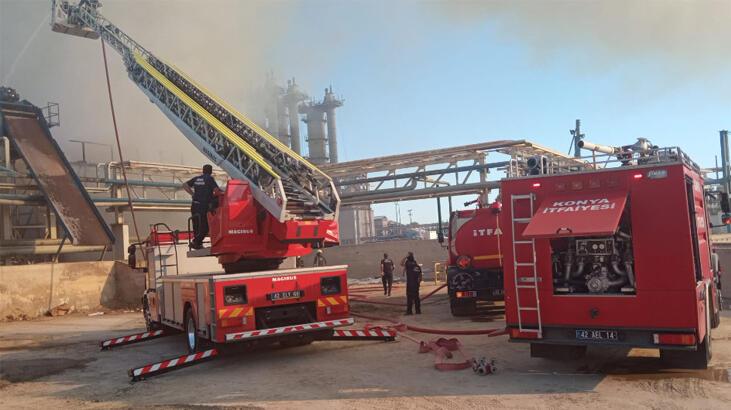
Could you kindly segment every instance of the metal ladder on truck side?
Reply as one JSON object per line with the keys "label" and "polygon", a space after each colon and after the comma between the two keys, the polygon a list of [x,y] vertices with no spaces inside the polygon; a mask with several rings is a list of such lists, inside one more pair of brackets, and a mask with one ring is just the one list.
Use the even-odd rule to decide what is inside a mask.
{"label": "metal ladder on truck side", "polygon": [[[533,193],[523,195],[511,195],[511,216],[513,267],[513,274],[517,312],[519,333],[535,333],[538,339],[542,338],[542,325],[538,285],[539,279],[536,266],[536,262],[535,239],[515,239],[520,232],[522,238],[522,230],[516,229],[516,225],[521,224],[524,226],[531,221],[534,211],[534,203],[535,197]],[[515,217],[516,203],[521,201],[529,201],[529,216],[525,217]],[[521,300],[520,294],[522,289],[533,290],[532,294],[535,301],[534,306],[526,306]],[[531,327],[524,327],[524,320],[523,315],[528,312],[535,312],[537,319],[537,328]],[[518,260],[518,246],[530,247],[531,262]],[[530,268],[532,275],[519,277],[520,268]]]}
{"label": "metal ladder on truck side", "polygon": [[[155,278],[156,280],[164,276],[172,275],[168,268],[174,268],[175,270],[174,275],[179,275],[177,246],[178,242],[178,233],[170,229],[170,227],[166,224],[162,223],[153,224],[154,233],[158,234],[156,241],[156,247],[159,264],[156,264],[155,269]],[[162,243],[159,236],[161,234],[170,235],[171,242]],[[167,229],[166,231],[160,231],[158,227],[163,227]],[[169,263],[169,258],[174,258],[174,263]],[[163,252],[163,245],[167,245],[167,249]],[[172,248],[172,254],[170,251]]]}

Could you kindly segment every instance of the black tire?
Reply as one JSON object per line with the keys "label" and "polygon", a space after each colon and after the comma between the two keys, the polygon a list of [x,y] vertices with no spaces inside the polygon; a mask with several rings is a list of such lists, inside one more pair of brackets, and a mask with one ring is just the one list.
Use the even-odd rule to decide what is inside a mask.
{"label": "black tire", "polygon": [[536,343],[530,343],[530,355],[534,358],[542,358],[554,360],[570,360],[583,358],[585,355],[588,347],[584,345],[559,345]]}
{"label": "black tire", "polygon": [[190,354],[197,352],[200,348],[201,340],[197,333],[197,328],[195,319],[192,313],[192,309],[188,308],[185,313],[184,326],[184,338],[187,350]]}
{"label": "black tire", "polygon": [[703,341],[699,343],[696,351],[670,350],[660,349],[660,356],[665,365],[675,368],[690,369],[707,369],[708,365],[712,357],[711,342],[710,334],[707,334]]}
{"label": "black tire", "polygon": [[711,317],[711,328],[713,329],[717,328],[720,324],[721,319],[720,317],[720,313],[723,308],[721,292],[720,289],[716,289],[716,296],[714,305],[718,310],[714,311]]}
{"label": "black tire", "polygon": [[711,308],[708,296],[706,299],[706,334],[703,340],[697,344],[695,351],[675,350],[670,350],[660,349],[660,356],[662,361],[667,365],[673,367],[691,369],[707,369],[712,356],[712,351],[711,324],[713,315],[710,310]]}
{"label": "black tire", "polygon": [[145,323],[147,331],[151,331],[158,330],[162,328],[161,324],[158,322],[154,322],[151,315],[147,293],[145,293],[142,298],[143,312],[143,316],[145,320]]}
{"label": "black tire", "polygon": [[457,317],[464,316],[468,316],[476,314],[477,308],[476,299],[459,299],[454,297],[450,297],[450,308],[452,315]]}

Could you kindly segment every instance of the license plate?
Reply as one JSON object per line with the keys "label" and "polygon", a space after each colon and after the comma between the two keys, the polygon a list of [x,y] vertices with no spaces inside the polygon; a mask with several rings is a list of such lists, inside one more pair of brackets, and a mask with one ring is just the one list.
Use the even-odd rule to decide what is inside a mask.
{"label": "license plate", "polygon": [[294,290],[292,291],[286,291],[270,293],[267,295],[267,299],[271,301],[276,301],[290,299],[298,299],[304,296],[304,290]]}
{"label": "license plate", "polygon": [[577,329],[575,332],[575,336],[577,340],[588,340],[611,341],[619,341],[619,335],[618,331],[614,330],[604,330],[582,329]]}

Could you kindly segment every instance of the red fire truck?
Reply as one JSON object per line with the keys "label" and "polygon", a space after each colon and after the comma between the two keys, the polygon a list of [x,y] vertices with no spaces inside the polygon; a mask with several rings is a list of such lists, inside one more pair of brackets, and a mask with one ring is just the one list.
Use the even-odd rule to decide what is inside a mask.
{"label": "red fire truck", "polygon": [[[346,266],[278,269],[284,261],[309,254],[313,249],[338,244],[337,221],[340,199],[332,179],[276,138],[174,66],[161,60],[102,15],[99,1],[53,1],[53,31],[94,39],[101,38],[106,62],[106,46],[116,50],[121,56],[129,77],[201,153],[231,176],[217,208],[196,217],[208,219],[211,242],[203,249],[187,252],[189,232],[182,233],[156,225],[144,247],[147,263],[147,289],[142,300],[148,329],[146,333],[102,341],[102,348],[108,348],[182,330],[189,352],[197,352],[203,340],[219,344],[267,339],[289,344],[299,344],[333,336],[335,327],[350,325],[354,320],[349,317]],[[201,358],[197,356],[136,369],[129,374],[136,377]],[[360,332],[353,337],[368,337],[367,332]]]}
{"label": "red fire truck", "polygon": [[502,256],[499,239],[502,234],[502,230],[499,219],[501,204],[498,200],[487,206],[482,206],[481,202],[477,200],[465,204],[465,206],[478,202],[478,207],[471,210],[461,210],[453,212],[450,216],[448,242],[449,257],[447,271],[447,280],[451,311],[453,315],[458,316],[470,315],[476,313],[476,305],[478,300],[494,301],[503,299],[503,287]]}
{"label": "red fire truck", "polygon": [[710,233],[700,168],[679,148],[658,148],[641,139],[636,145],[615,148],[584,143],[584,148],[609,155],[605,160],[595,155],[594,169],[510,178],[501,181],[501,193],[506,205],[501,215],[505,278],[506,321],[511,342],[529,342],[533,357],[572,356],[582,354],[588,345],[660,348],[661,357],[679,366],[704,368],[711,357],[711,328],[719,325],[720,292],[715,283],[718,269],[711,254]]}
{"label": "red fire truck", "polygon": [[284,344],[302,344],[330,335],[334,327],[353,324],[353,319],[349,317],[346,266],[278,269],[285,258],[307,255],[313,247],[337,240],[337,231],[333,221],[319,219],[278,222],[254,200],[248,181],[230,180],[220,198],[220,206],[208,215],[211,232],[210,246],[187,252],[192,233],[172,231],[163,224],[155,225],[146,244],[148,290],[143,297],[144,313],[149,331],[167,327],[184,331],[187,348],[192,353],[200,348],[201,339],[216,343],[232,343],[274,336]]}
{"label": "red fire truck", "polygon": [[187,350],[191,352],[200,350],[202,342],[220,344],[243,342],[256,343],[263,341],[276,341],[288,346],[304,344],[331,337],[334,327],[353,325],[353,319],[349,317],[346,266],[337,266],[247,271],[240,273],[227,273],[220,269],[215,258],[195,256],[195,252],[186,252],[192,233],[171,231],[156,225],[146,243],[148,288],[143,299],[145,320],[149,331],[170,328],[184,331]]}

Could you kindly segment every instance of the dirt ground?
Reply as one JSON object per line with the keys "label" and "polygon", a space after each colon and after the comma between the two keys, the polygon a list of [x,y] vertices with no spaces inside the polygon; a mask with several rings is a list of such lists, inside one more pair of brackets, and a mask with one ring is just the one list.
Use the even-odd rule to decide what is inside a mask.
{"label": "dirt ground", "polygon": [[[671,409],[676,408],[729,408],[731,397],[729,370],[731,366],[731,314],[725,314],[721,325],[713,334],[714,357],[710,369],[703,371],[684,371],[663,368],[655,350],[590,349],[585,359],[561,362],[529,358],[528,345],[507,343],[506,337],[460,336],[467,356],[496,358],[498,373],[480,377],[470,370],[440,372],[434,369],[434,355],[417,353],[417,344],[405,338],[392,342],[317,342],[311,345],[287,349],[271,347],[248,352],[235,352],[212,361],[132,384],[126,372],[130,368],[183,353],[183,336],[177,335],[109,351],[98,351],[98,340],[140,331],[144,323],[139,313],[108,314],[99,316],[73,315],[56,318],[0,324],[0,408],[194,408],[205,407],[260,408],[356,408],[379,409],[464,408],[569,408],[606,407]],[[423,315],[403,317],[403,322],[437,328],[470,329],[502,328],[504,323],[499,311],[484,309],[478,317],[454,319],[449,313],[446,296],[442,292],[424,302]],[[352,302],[353,311],[400,318],[401,307]],[[403,290],[399,287],[388,301],[404,301]],[[430,341],[434,336],[407,332],[410,337]],[[355,327],[362,327],[367,321],[359,319]],[[379,296],[373,300],[387,300]]]}

